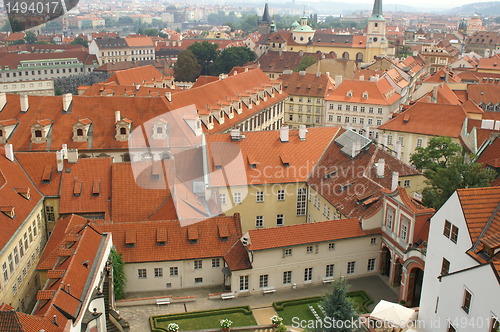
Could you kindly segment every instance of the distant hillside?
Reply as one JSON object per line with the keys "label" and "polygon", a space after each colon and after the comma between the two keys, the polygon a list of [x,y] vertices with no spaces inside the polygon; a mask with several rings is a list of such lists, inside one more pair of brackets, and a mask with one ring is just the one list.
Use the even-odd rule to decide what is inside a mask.
{"label": "distant hillside", "polygon": [[487,16],[491,17],[492,16],[500,16],[500,1],[496,1],[494,2],[483,2],[464,5],[460,7],[456,7],[445,12],[447,14],[454,15],[469,16],[475,14]]}

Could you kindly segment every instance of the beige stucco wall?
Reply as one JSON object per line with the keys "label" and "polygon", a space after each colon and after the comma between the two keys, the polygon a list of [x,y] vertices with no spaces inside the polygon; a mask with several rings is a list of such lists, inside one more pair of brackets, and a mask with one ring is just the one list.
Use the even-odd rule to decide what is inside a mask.
{"label": "beige stucco wall", "polygon": [[309,127],[321,126],[323,122],[322,116],[323,112],[324,99],[319,97],[313,97],[289,94],[289,98],[285,101],[285,115],[284,119],[285,123],[291,127],[291,129],[298,129],[298,125],[305,125]]}

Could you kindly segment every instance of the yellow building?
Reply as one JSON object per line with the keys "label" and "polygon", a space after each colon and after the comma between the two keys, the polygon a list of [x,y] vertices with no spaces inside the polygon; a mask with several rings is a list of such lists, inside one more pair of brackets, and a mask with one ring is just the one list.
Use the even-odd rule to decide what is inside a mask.
{"label": "yellow building", "polygon": [[2,273],[0,280],[0,303],[4,303],[22,312],[29,312],[32,308],[36,297],[36,293],[40,287],[40,281],[35,273],[35,269],[46,241],[46,233],[43,206],[43,197],[23,171],[13,153],[11,145],[7,144],[5,149],[0,149],[0,221],[3,225],[0,240],[0,262]]}

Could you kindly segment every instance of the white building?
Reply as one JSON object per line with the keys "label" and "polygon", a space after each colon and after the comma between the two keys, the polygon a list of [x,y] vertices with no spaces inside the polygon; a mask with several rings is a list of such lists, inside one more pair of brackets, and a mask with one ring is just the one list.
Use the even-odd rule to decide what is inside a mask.
{"label": "white building", "polygon": [[419,317],[423,331],[497,331],[499,326],[500,304],[499,274],[500,270],[500,187],[489,187],[457,190],[432,218],[431,222]]}

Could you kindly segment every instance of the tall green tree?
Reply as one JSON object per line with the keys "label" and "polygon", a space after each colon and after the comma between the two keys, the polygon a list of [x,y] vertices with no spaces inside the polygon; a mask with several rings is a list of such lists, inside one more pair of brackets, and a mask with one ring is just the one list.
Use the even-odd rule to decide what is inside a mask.
{"label": "tall green tree", "polygon": [[82,45],[88,48],[88,41],[85,39],[81,37],[76,37],[71,43],[71,44],[76,45]]}
{"label": "tall green tree", "polygon": [[229,47],[220,52],[215,62],[216,74],[225,73],[229,73],[232,68],[236,66],[241,66],[247,63],[256,59],[256,54],[251,50],[246,47]]}
{"label": "tall green tree", "polygon": [[[332,320],[345,322],[358,319],[358,315],[355,310],[352,302],[346,297],[348,286],[344,280],[340,279],[333,282],[329,291],[323,298],[322,305],[325,311],[327,317],[331,317]],[[324,328],[320,331],[349,332],[356,330],[352,328],[338,328],[334,326],[328,329]]]}
{"label": "tall green tree", "polygon": [[192,52],[201,68],[201,75],[209,75],[214,74],[214,64],[217,58],[218,54],[217,50],[218,46],[217,44],[213,44],[206,41],[201,42],[203,43],[197,42],[189,46],[187,49]]}
{"label": "tall green tree", "polygon": [[196,80],[200,75],[201,71],[201,67],[198,63],[193,53],[189,50],[185,50],[179,54],[178,59],[175,65],[174,70],[174,76],[176,81],[187,81],[192,82]]}
{"label": "tall green tree", "polygon": [[126,281],[127,281],[126,276],[124,269],[124,262],[121,255],[113,248],[111,251],[110,255],[112,263],[113,271],[113,282],[115,299],[120,299],[124,298]]}
{"label": "tall green tree", "polygon": [[300,64],[293,70],[297,72],[306,70],[308,67],[316,63],[317,61],[317,60],[314,56],[310,55],[305,55],[307,56],[303,56],[300,62]]}
{"label": "tall green tree", "polygon": [[437,137],[430,139],[428,146],[417,148],[415,152],[410,159],[417,169],[422,170],[427,178],[426,183],[428,185],[422,192],[424,205],[438,210],[457,189],[483,187],[490,185],[496,175],[495,171],[487,168],[480,164],[466,158],[464,149],[459,144],[455,143],[448,137]]}
{"label": "tall green tree", "polygon": [[34,44],[38,39],[36,35],[36,34],[31,31],[27,31],[25,34],[24,40],[25,40],[27,44]]}

